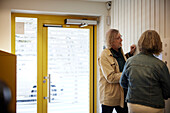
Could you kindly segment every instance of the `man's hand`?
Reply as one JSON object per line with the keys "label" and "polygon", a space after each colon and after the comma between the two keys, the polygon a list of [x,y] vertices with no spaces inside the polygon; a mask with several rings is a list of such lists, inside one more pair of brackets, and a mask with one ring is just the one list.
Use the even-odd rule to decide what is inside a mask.
{"label": "man's hand", "polygon": [[136,45],[134,44],[130,46],[130,54],[132,54],[133,55],[136,50]]}

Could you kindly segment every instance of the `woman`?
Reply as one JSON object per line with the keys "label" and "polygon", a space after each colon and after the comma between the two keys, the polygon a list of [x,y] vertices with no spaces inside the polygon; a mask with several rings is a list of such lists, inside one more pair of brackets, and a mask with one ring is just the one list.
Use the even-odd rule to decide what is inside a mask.
{"label": "woman", "polygon": [[138,42],[138,45],[140,53],[128,59],[124,67],[121,78],[120,79],[120,83],[123,88],[128,88],[127,96],[126,97],[126,101],[128,104],[129,113],[163,113],[164,111],[165,104],[164,99],[168,99],[170,96],[170,75],[167,67],[165,63],[154,56],[155,55],[159,55],[162,51],[162,43],[159,35],[156,31],[152,30],[146,30],[141,36]]}
{"label": "woman", "polygon": [[[123,52],[121,47],[122,45],[122,40],[121,35],[118,30],[114,29],[110,29],[107,33],[106,38],[106,46],[107,48],[102,51],[101,55],[98,60],[98,62],[100,69],[100,78],[99,82],[100,92],[100,102],[102,106],[102,113],[112,113],[112,112],[114,108],[116,109],[117,113],[128,113],[128,111],[126,103],[124,105],[124,95],[126,95],[126,90],[125,92],[121,86],[120,86],[119,82],[121,74],[121,73],[123,70],[124,65],[126,61],[126,58]],[[127,56],[132,56],[136,49],[135,50],[136,46],[132,44],[131,48],[131,52],[126,55]]]}

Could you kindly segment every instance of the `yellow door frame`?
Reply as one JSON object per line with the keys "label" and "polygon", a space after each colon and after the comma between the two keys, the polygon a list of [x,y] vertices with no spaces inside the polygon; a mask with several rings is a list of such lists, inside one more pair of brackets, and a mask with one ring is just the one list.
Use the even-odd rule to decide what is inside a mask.
{"label": "yellow door frame", "polygon": [[[65,25],[64,20],[69,18],[70,19],[84,19],[85,17],[65,16],[46,15],[28,14],[12,13],[11,18],[11,52],[15,54],[15,17],[24,17],[37,18],[37,25],[38,23],[37,30],[37,74],[37,113],[47,113],[47,99],[43,99],[43,97],[47,97],[47,81],[44,86],[43,83],[43,77],[46,76],[47,76],[47,52],[47,28],[43,27],[43,24],[48,24],[61,25],[64,27],[75,28],[80,26],[72,25]],[[97,26],[89,26],[85,28],[91,29],[90,30],[90,62],[94,62],[90,64],[90,108],[90,113],[97,113],[97,42]],[[92,20],[96,20],[98,18],[91,18],[87,17],[86,19]]]}

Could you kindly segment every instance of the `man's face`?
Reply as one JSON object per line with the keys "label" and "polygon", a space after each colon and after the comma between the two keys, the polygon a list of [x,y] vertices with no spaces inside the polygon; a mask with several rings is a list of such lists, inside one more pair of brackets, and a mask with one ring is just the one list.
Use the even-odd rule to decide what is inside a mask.
{"label": "man's face", "polygon": [[122,37],[120,33],[119,32],[116,38],[114,38],[113,47],[113,49],[120,49],[118,48],[122,47],[122,38],[120,37]]}

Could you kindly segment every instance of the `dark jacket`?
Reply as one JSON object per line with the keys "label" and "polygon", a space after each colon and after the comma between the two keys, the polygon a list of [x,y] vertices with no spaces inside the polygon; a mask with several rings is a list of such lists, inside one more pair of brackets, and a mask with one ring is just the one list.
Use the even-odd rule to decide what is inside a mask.
{"label": "dark jacket", "polygon": [[126,63],[125,64],[124,69],[122,73],[122,75],[120,79],[120,83],[123,88],[128,88],[128,92],[126,97],[126,101],[130,103],[139,104],[148,106],[156,108],[164,108],[165,106],[164,98],[165,99],[170,98],[170,75],[167,67],[166,64],[154,56],[150,54],[151,55],[147,55],[143,53],[140,53],[128,59]]}

